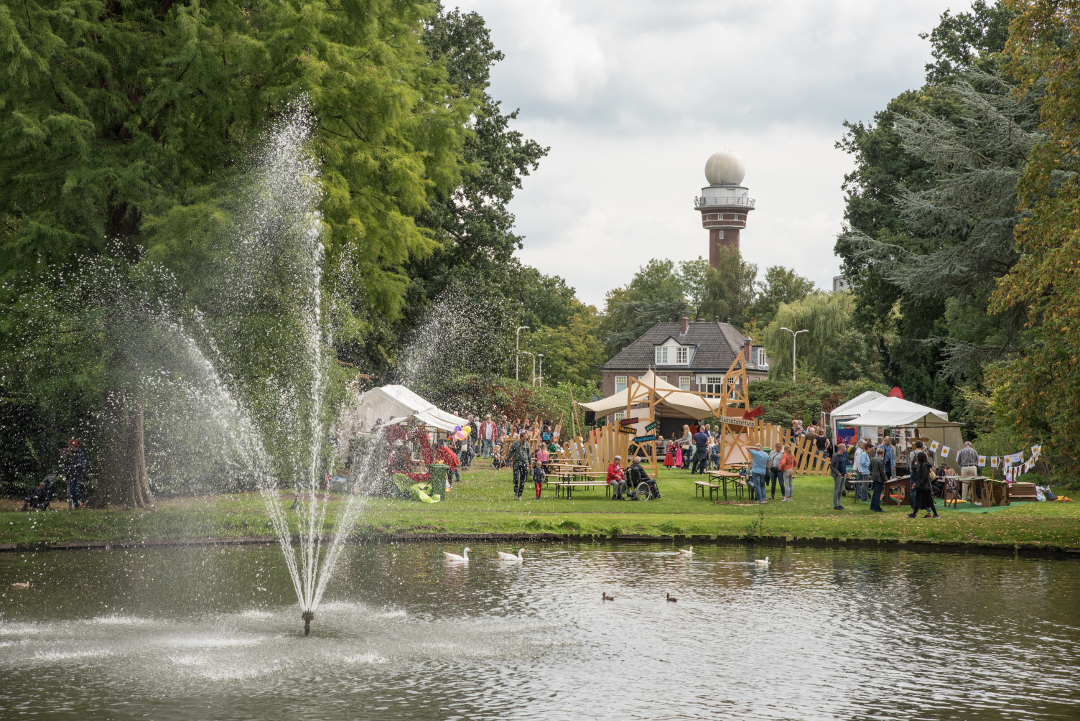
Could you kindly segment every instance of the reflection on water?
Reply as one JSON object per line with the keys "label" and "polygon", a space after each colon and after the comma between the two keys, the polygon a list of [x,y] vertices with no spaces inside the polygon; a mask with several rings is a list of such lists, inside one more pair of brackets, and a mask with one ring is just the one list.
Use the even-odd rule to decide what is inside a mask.
{"label": "reflection on water", "polygon": [[[441,562],[442,545],[349,547],[307,639],[277,548],[0,554],[0,717],[207,719],[534,719],[583,718],[640,719],[883,719],[1080,718],[1077,658],[1080,647],[1080,565],[1074,561],[869,550],[769,549],[771,567],[756,567],[752,548],[699,547],[689,559],[662,545],[533,545],[523,565],[499,564],[493,547],[474,546],[471,564],[456,567]],[[13,589],[11,583],[30,580],[30,590]],[[604,604],[604,590],[617,598]]]}

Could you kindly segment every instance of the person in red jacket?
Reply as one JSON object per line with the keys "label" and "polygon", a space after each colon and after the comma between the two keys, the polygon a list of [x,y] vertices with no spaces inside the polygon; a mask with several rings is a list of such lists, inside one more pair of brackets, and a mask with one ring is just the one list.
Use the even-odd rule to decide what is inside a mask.
{"label": "person in red jacket", "polygon": [[438,449],[435,455],[435,461],[445,463],[449,468],[447,476],[447,487],[452,487],[452,479],[460,480],[460,475],[458,471],[459,461],[457,456],[447,445],[446,441],[442,440]]}
{"label": "person in red jacket", "polygon": [[606,478],[608,484],[613,486],[613,500],[623,500],[625,494],[627,489],[627,484],[624,477],[624,473],[621,467],[621,457],[616,455],[610,465],[608,466]]}

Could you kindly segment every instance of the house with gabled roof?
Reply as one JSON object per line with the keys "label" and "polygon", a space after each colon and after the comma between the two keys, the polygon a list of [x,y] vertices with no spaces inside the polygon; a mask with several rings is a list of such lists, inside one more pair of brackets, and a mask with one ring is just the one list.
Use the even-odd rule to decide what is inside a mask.
{"label": "house with gabled roof", "polygon": [[[681,389],[719,395],[722,391],[723,377],[739,355],[743,355],[748,382],[768,378],[768,360],[764,347],[756,346],[730,323],[700,320],[692,322],[685,316],[678,322],[658,322],[602,366],[602,396],[607,397],[626,388],[629,377],[639,378],[652,368],[657,377]],[[677,419],[660,419],[660,433],[669,439],[680,429],[684,421]],[[622,414],[614,413],[607,422],[617,422]]]}

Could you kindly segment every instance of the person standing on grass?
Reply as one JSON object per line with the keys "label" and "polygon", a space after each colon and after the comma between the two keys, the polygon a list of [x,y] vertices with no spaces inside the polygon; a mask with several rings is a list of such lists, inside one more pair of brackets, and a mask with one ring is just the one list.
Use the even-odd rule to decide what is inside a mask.
{"label": "person standing on grass", "polygon": [[774,446],[772,451],[769,455],[767,467],[769,480],[771,481],[770,500],[775,500],[775,494],[778,481],[780,486],[782,501],[785,497],[784,488],[784,484],[782,478],[782,473],[779,466],[783,456],[782,444],[778,442]]}
{"label": "person standing on grass", "polygon": [[883,440],[881,447],[882,453],[882,459],[885,466],[886,477],[891,479],[895,466],[895,447],[893,446],[891,437],[887,436]]}
{"label": "person standing on grass", "polygon": [[693,457],[693,464],[691,470],[691,476],[695,473],[704,474],[708,461],[708,453],[707,449],[709,438],[707,433],[702,427],[693,437],[693,441],[695,445],[695,449]]}
{"label": "person standing on grass", "polygon": [[510,445],[508,461],[512,464],[513,474],[513,484],[515,499],[521,501],[526,478],[529,473],[530,465],[530,448],[525,431],[521,431],[517,439]]}
{"label": "person standing on grass", "polygon": [[915,476],[914,472],[917,462],[917,457],[921,452],[925,458],[926,454],[923,452],[924,446],[922,441],[915,441],[909,456],[908,464],[909,474],[909,495],[908,497],[909,503],[914,513],[915,505]]}
{"label": "person standing on grass", "polygon": [[689,466],[690,460],[690,450],[693,445],[693,436],[688,425],[684,424],[682,431],[682,435],[678,442],[682,458],[682,468],[685,469]]}
{"label": "person standing on grass", "polygon": [[788,445],[782,445],[782,456],[778,467],[783,475],[782,487],[783,495],[782,501],[792,501],[793,485],[793,476],[796,463],[796,459],[789,449]]}
{"label": "person standing on grass", "polygon": [[616,455],[608,467],[606,477],[607,483],[612,486],[612,494],[613,500],[624,500],[627,489],[627,485],[621,465],[621,456]]}
{"label": "person standing on grass", "polygon": [[930,474],[931,467],[925,453],[919,452],[916,456],[915,467],[912,472],[912,478],[915,482],[915,497],[912,507],[912,513],[907,516],[915,519],[920,509],[928,510],[924,518],[939,518],[933,498]]}
{"label": "person standing on grass", "polygon": [[[860,445],[859,449],[856,453],[856,460],[855,465],[857,481],[866,481],[870,479],[870,468],[872,444],[868,439]],[[855,492],[856,500],[866,500],[869,494],[869,487],[864,483],[857,483]]]}
{"label": "person standing on grass", "polygon": [[491,456],[497,436],[497,431],[490,414],[487,414],[483,423],[481,423],[479,433],[481,439],[482,449],[482,458],[488,458]]}
{"label": "person standing on grass", "polygon": [[79,486],[85,475],[86,467],[85,456],[76,439],[72,437],[63,455],[62,465],[64,478],[68,482],[69,508],[81,508],[85,506],[86,500],[80,492]]}
{"label": "person standing on grass", "polygon": [[978,476],[978,454],[973,448],[970,441],[966,441],[963,448],[957,453],[956,460],[960,468],[961,486],[961,491],[960,498],[964,500],[968,500],[968,493],[969,481],[963,479]]}
{"label": "person standing on grass", "polygon": [[767,470],[769,459],[769,454],[763,451],[760,443],[749,449],[752,459],[751,480],[753,487],[756,502],[763,504],[767,502],[766,495],[766,482]]}
{"label": "person standing on grass", "polygon": [[877,448],[874,453],[874,457],[870,460],[869,473],[872,484],[872,493],[870,507],[872,512],[883,512],[880,503],[881,495],[888,477],[884,457],[884,452],[882,448]]}
{"label": "person standing on grass", "polygon": [[532,474],[533,481],[535,485],[536,500],[540,500],[542,486],[546,479],[545,471],[539,461],[534,461],[533,465]]}
{"label": "person standing on grass", "polygon": [[832,459],[830,469],[832,475],[834,479],[834,493],[833,498],[834,510],[844,510],[840,502],[847,471],[847,464],[848,460],[846,450],[846,446],[843,442],[839,442]]}

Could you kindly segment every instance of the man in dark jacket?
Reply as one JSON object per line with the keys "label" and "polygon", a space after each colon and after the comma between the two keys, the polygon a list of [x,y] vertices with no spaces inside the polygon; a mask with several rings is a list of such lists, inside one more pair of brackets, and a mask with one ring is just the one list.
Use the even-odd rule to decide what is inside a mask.
{"label": "man in dark jacket", "polygon": [[848,460],[846,450],[846,445],[842,442],[838,444],[836,453],[834,453],[831,463],[831,472],[834,478],[834,510],[844,510],[840,502],[847,471],[847,464]]}
{"label": "man in dark jacket", "polygon": [[530,472],[530,462],[531,450],[525,431],[521,431],[517,440],[512,443],[508,452],[509,456],[507,460],[511,463],[513,470],[513,477],[514,493],[516,500],[521,500],[526,479]]}
{"label": "man in dark jacket", "polygon": [[86,464],[84,454],[76,439],[72,437],[64,454],[63,463],[63,470],[64,478],[68,483],[69,507],[82,508],[86,501],[78,488],[85,475]]}
{"label": "man in dark jacket", "polygon": [[709,437],[703,428],[693,435],[695,447],[695,452],[692,460],[693,464],[691,470],[692,475],[696,471],[703,475],[707,467],[708,461],[707,449]]}
{"label": "man in dark jacket", "polygon": [[888,472],[884,458],[884,453],[882,448],[877,448],[874,456],[870,461],[870,478],[872,482],[872,495],[870,507],[872,511],[879,512],[883,511],[880,505],[881,494],[888,476]]}

